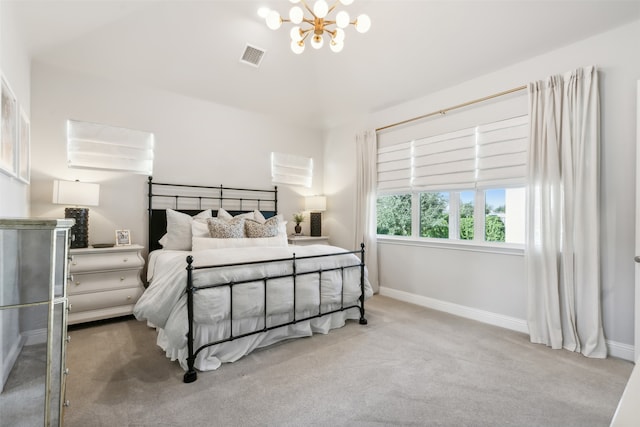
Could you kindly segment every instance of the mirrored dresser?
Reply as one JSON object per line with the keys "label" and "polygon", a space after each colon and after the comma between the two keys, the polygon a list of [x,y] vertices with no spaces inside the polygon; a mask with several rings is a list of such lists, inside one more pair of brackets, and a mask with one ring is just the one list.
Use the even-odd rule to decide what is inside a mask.
{"label": "mirrored dresser", "polygon": [[68,372],[65,366],[67,335],[67,299],[66,288],[67,280],[69,231],[74,222],[70,219],[36,219],[0,219],[0,425],[58,426],[62,424],[65,401],[65,378]]}

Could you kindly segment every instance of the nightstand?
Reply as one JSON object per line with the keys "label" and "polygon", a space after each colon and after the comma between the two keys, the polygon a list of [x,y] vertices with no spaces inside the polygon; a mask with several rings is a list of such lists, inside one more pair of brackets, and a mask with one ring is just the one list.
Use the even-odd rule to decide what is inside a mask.
{"label": "nightstand", "polygon": [[72,324],[128,315],[132,314],[134,306],[144,289],[143,283],[141,279],[141,272],[144,266],[144,260],[141,255],[142,245],[129,245],[106,248],[85,248],[69,250],[70,260],[69,265],[70,279],[68,287],[69,310],[68,323]]}
{"label": "nightstand", "polygon": [[296,245],[300,246],[309,245],[319,244],[323,245],[327,245],[330,243],[328,242],[329,236],[305,236],[289,235],[288,238],[288,243],[291,245]]}

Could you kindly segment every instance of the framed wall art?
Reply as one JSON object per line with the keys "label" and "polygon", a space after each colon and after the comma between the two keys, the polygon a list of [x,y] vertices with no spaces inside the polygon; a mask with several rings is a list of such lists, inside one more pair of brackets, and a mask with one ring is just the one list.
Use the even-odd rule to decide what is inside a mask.
{"label": "framed wall art", "polygon": [[19,124],[19,141],[18,164],[18,176],[20,180],[28,184],[30,181],[30,122],[25,112],[21,109]]}
{"label": "framed wall art", "polygon": [[18,142],[18,121],[17,100],[3,74],[1,78],[0,93],[0,114],[1,118],[0,125],[0,171],[11,176],[17,176]]}

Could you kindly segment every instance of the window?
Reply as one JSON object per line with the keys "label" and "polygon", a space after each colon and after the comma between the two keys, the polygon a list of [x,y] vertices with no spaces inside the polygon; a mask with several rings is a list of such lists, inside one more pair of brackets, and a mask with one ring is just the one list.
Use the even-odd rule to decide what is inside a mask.
{"label": "window", "polygon": [[449,238],[449,193],[445,192],[427,192],[425,193],[420,193],[420,237],[443,238]]}
{"label": "window", "polygon": [[459,238],[462,240],[473,240],[474,236],[474,223],[475,201],[475,192],[471,191],[464,191],[460,193],[459,223]]}
{"label": "window", "polygon": [[522,244],[524,240],[524,182],[528,128],[528,116],[522,116],[435,136],[388,143],[378,150],[378,189],[380,193],[377,206],[378,234],[433,239],[443,239],[495,243],[511,243]]}
{"label": "window", "polygon": [[[518,244],[524,244],[524,187],[514,188],[490,189],[485,190],[445,192],[426,192],[414,193],[419,202],[415,204],[419,221],[419,228],[415,237],[426,238],[484,242],[500,242]],[[412,204],[413,194],[381,195],[377,200],[377,235],[413,237],[412,218],[413,208]]]}
{"label": "window", "polygon": [[411,236],[412,227],[411,194],[399,194],[397,195],[386,195],[377,198],[377,234],[382,235]]}

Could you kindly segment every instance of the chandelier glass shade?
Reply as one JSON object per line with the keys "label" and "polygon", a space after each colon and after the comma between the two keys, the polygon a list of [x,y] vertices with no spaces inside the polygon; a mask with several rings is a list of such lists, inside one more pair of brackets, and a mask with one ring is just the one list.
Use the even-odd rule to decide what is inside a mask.
{"label": "chandelier glass shade", "polygon": [[345,6],[352,4],[354,0],[337,0],[330,6],[326,0],[316,0],[312,7],[304,0],[290,0],[294,5],[290,10],[287,18],[281,16],[277,11],[264,8],[259,10],[259,15],[265,19],[268,27],[273,30],[277,30],[286,22],[293,24],[290,33],[292,51],[297,54],[303,53],[308,41],[314,49],[321,49],[325,42],[325,35],[331,51],[338,53],[344,48],[345,29],[352,24],[359,33],[365,33],[371,28],[371,21],[368,15],[364,14],[359,15],[352,21],[349,13],[344,10],[337,11],[336,8],[341,4]]}

